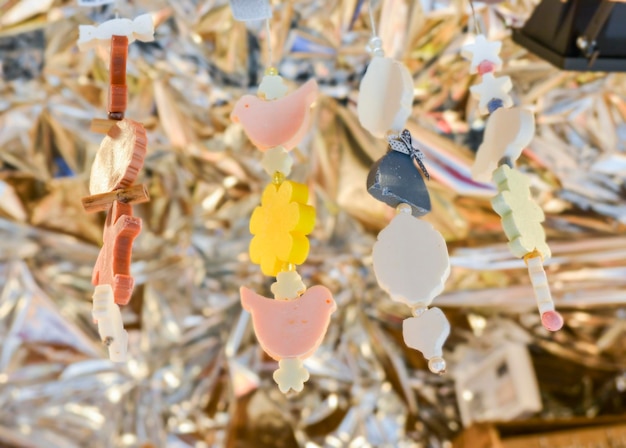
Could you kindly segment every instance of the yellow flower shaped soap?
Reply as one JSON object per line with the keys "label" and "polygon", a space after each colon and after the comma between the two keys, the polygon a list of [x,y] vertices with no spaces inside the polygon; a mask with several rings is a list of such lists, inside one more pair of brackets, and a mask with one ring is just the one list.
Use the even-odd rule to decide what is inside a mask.
{"label": "yellow flower shaped soap", "polygon": [[309,243],[306,236],[313,230],[315,222],[315,210],[312,206],[306,205],[308,198],[308,189],[306,185],[289,181],[283,181],[280,185],[270,184],[264,190],[260,206],[255,209],[250,220],[250,231],[254,236],[250,244],[249,253],[252,262],[260,265],[263,273],[268,276],[275,276],[289,264],[302,264],[308,255]]}

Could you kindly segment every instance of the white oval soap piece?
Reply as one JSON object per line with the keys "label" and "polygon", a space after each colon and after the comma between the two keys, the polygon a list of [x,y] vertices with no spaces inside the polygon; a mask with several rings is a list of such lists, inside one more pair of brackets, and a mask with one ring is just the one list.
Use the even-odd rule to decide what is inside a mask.
{"label": "white oval soap piece", "polygon": [[398,213],[386,228],[381,231],[373,248],[373,259],[374,271],[379,284],[395,300],[411,306],[427,306],[443,289],[450,272],[449,258],[446,243],[442,235],[427,222],[413,217],[406,213]]}
{"label": "white oval soap piece", "polygon": [[420,351],[426,359],[438,357],[442,357],[442,347],[450,332],[450,325],[444,313],[438,308],[430,308],[422,313],[418,316],[403,320],[403,336],[406,346]]}
{"label": "white oval soap piece", "polygon": [[382,57],[374,57],[370,63],[360,85],[358,98],[357,111],[361,125],[377,138],[384,138],[388,131],[398,131],[404,129],[406,121],[411,114],[414,94],[413,89],[413,80],[409,71],[402,63],[390,58]]}
{"label": "white oval soap piece", "polygon": [[484,182],[489,182],[494,171],[498,166],[498,162],[505,156],[513,162],[518,159],[522,151],[531,141],[535,134],[535,125],[534,114],[529,110],[518,106],[510,109],[500,108],[493,112],[489,118],[486,125],[483,142],[479,147],[475,162],[472,168],[472,178],[477,181]]}

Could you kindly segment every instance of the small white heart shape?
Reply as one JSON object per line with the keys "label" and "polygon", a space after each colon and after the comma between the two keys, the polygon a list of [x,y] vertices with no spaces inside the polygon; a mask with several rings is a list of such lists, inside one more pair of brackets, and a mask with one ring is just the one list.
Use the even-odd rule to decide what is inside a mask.
{"label": "small white heart shape", "polygon": [[403,321],[403,337],[406,345],[421,352],[427,360],[436,357],[443,357],[442,347],[450,332],[450,325],[445,315],[440,309],[435,307],[427,310],[417,317],[409,318]]}

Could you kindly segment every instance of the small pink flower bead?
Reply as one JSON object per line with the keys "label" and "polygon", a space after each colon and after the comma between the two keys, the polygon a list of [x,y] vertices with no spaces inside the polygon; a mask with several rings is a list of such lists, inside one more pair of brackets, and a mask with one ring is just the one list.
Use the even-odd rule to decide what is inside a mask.
{"label": "small pink flower bead", "polygon": [[563,317],[556,311],[550,310],[552,311],[547,311],[542,314],[541,317],[542,324],[544,328],[550,331],[557,331],[561,329],[564,323]]}
{"label": "small pink flower bead", "polygon": [[483,75],[487,73],[495,72],[496,66],[494,63],[487,60],[483,60],[477,67],[477,72],[481,75]]}

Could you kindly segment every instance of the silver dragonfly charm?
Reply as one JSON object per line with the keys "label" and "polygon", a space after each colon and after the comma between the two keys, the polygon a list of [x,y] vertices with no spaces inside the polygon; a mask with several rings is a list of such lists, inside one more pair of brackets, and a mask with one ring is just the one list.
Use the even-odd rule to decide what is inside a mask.
{"label": "silver dragonfly charm", "polygon": [[412,136],[406,128],[398,135],[389,136],[388,139],[389,146],[392,150],[409,155],[419,166],[425,177],[429,180],[430,176],[423,162],[424,158],[424,154],[417,148],[413,146]]}

